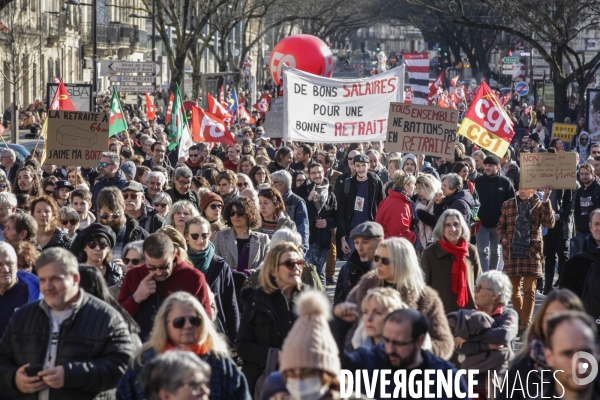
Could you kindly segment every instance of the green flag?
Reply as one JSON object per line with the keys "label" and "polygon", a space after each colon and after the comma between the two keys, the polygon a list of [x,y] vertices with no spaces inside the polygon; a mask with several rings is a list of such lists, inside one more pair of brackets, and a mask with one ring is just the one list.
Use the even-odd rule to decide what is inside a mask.
{"label": "green flag", "polygon": [[113,93],[111,101],[109,121],[109,137],[114,136],[119,133],[127,130],[127,125],[125,121],[120,99],[117,93],[116,88],[113,87]]}
{"label": "green flag", "polygon": [[176,84],[176,89],[173,100],[171,118],[169,123],[168,134],[169,143],[168,150],[171,151],[176,148],[180,141],[181,140],[184,129],[188,129],[187,120],[178,84]]}

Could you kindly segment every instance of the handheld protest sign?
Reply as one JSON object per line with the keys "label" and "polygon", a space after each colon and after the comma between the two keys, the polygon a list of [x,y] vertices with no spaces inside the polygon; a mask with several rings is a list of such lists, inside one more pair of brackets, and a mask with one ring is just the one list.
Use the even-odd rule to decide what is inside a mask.
{"label": "handheld protest sign", "polygon": [[577,167],[576,154],[571,152],[562,152],[558,153],[520,153],[520,189],[537,189],[546,186],[551,186],[555,189],[576,189]]}

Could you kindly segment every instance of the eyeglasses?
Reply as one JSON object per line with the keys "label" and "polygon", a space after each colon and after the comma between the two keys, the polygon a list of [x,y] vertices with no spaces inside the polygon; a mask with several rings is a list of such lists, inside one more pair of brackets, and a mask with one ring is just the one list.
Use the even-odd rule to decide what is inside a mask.
{"label": "eyeglasses", "polygon": [[106,220],[116,220],[121,218],[120,214],[104,214],[100,216],[101,219]]}
{"label": "eyeglasses", "polygon": [[169,205],[166,203],[155,203],[153,204],[155,208],[156,207],[166,208]]}
{"label": "eyeglasses", "polygon": [[264,176],[266,175],[266,172],[262,171],[258,171],[260,172],[256,172],[255,175],[259,175]]}
{"label": "eyeglasses", "polygon": [[105,248],[109,247],[109,244],[105,242],[101,242],[91,241],[87,243],[87,245],[90,249],[94,249],[97,247],[102,250],[107,249]]}
{"label": "eyeglasses", "polygon": [[239,217],[243,217],[245,216],[245,212],[243,211],[236,211],[232,210],[229,215],[232,218],[236,216],[237,215]]}
{"label": "eyeglasses", "polygon": [[305,262],[305,261],[300,259],[298,260],[287,260],[279,264],[281,267],[281,265],[285,266],[289,271],[293,270],[296,265],[300,267],[301,269],[304,268]]}
{"label": "eyeglasses", "polygon": [[198,240],[198,239],[201,235],[203,241],[208,239],[210,235],[207,233],[200,234],[196,233],[193,233],[189,236],[194,240]]}
{"label": "eyeglasses", "polygon": [[283,184],[282,183],[282,181],[278,181],[272,180],[272,184],[275,185]]}
{"label": "eyeglasses", "polygon": [[237,184],[237,188],[238,187],[240,188],[244,186],[247,187],[250,185],[246,182],[238,182]]}
{"label": "eyeglasses", "polygon": [[189,181],[183,181],[177,180],[178,183],[182,186],[190,186],[191,184],[191,182]]}
{"label": "eyeglasses", "polygon": [[306,179],[299,178],[294,181],[297,183],[303,183]]}
{"label": "eyeglasses", "polygon": [[77,225],[79,222],[80,221],[75,219],[71,219],[69,220],[62,220],[59,222],[63,225],[69,225],[67,224],[73,225]]}
{"label": "eyeglasses", "polygon": [[167,271],[171,266],[171,262],[168,262],[168,263],[158,267],[151,267],[147,265],[147,268],[149,272],[157,271],[158,270],[163,271]]}
{"label": "eyeglasses", "polygon": [[211,210],[222,209],[223,207],[223,205],[219,203],[217,204],[211,204],[210,206]]}
{"label": "eyeglasses", "polygon": [[45,193],[46,195],[51,196],[53,195],[53,191],[46,190]]}
{"label": "eyeglasses", "polygon": [[137,200],[139,196],[139,194],[137,193],[124,193],[123,195],[124,199],[132,198],[130,199],[134,200]]}
{"label": "eyeglasses", "polygon": [[190,159],[191,158],[195,158],[201,156],[198,154],[189,154]]}
{"label": "eyeglasses", "polygon": [[108,166],[115,165],[115,164],[103,162],[98,162],[98,168],[107,168]]}
{"label": "eyeglasses", "polygon": [[0,207],[0,212],[4,213],[8,213],[9,211],[10,209],[11,211],[12,207]]}
{"label": "eyeglasses", "polygon": [[172,326],[177,329],[180,329],[184,327],[186,321],[187,319],[190,323],[190,324],[198,328],[201,324],[201,318],[197,316],[185,317],[181,316],[183,317],[177,317],[172,320]]}
{"label": "eyeglasses", "polygon": [[386,265],[386,266],[390,264],[390,259],[386,257],[380,257],[379,255],[375,255],[373,259],[374,259],[375,262],[380,262],[384,265]]}
{"label": "eyeglasses", "polygon": [[190,381],[192,382],[187,382],[182,384],[182,386],[191,390],[193,396],[201,396],[205,395],[210,394],[210,390],[207,385],[206,382],[198,381]]}
{"label": "eyeglasses", "polygon": [[131,259],[127,258],[123,258],[123,262],[127,265],[130,263],[136,266],[142,263],[141,259],[137,258],[133,258]]}
{"label": "eyeglasses", "polygon": [[488,288],[485,288],[479,285],[477,285],[474,290],[475,290],[476,293],[478,293],[482,290],[490,290],[488,291],[492,292],[492,290]]}

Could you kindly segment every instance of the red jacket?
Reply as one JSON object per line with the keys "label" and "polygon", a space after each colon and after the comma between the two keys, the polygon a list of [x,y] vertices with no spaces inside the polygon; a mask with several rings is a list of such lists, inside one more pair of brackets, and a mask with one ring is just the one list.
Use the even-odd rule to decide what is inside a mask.
{"label": "red jacket", "polygon": [[390,189],[387,197],[381,202],[377,211],[375,222],[379,223],[383,227],[385,238],[394,237],[401,237],[405,238],[414,244],[417,238],[416,234],[410,230],[412,222],[412,202],[403,194]]}
{"label": "red jacket", "polygon": [[141,328],[140,336],[144,342],[151,331],[155,314],[162,303],[170,294],[179,291],[184,291],[193,295],[200,301],[209,317],[212,317],[212,313],[206,280],[204,274],[190,265],[182,261],[176,256],[174,260],[174,266],[171,275],[163,282],[157,282],[157,292],[138,304],[134,301],[133,296],[140,283],[149,273],[145,264],[135,267],[127,272],[122,284],[118,299],[119,304],[134,318]]}
{"label": "red jacket", "polygon": [[224,168],[225,168],[234,172],[237,173],[237,170],[238,164],[234,164],[231,160],[227,159],[223,164]]}

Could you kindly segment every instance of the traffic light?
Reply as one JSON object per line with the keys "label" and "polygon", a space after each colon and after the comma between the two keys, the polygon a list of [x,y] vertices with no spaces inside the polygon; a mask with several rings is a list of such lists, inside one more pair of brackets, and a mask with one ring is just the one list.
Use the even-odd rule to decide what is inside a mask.
{"label": "traffic light", "polygon": [[438,47],[437,51],[438,49],[438,52],[442,52],[442,47]]}
{"label": "traffic light", "polygon": [[380,52],[381,50],[380,43],[377,43],[376,50],[376,52]]}

